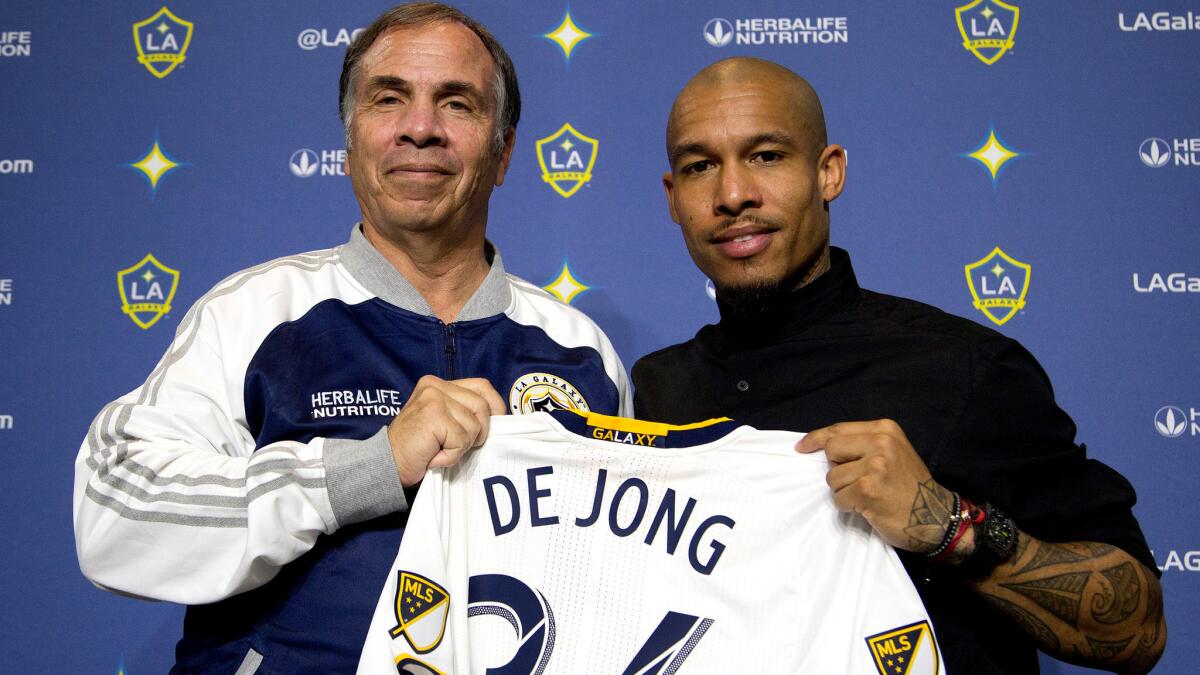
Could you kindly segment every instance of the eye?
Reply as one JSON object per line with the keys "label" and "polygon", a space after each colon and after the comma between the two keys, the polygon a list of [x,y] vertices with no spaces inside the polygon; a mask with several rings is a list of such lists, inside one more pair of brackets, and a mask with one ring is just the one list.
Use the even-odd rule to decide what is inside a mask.
{"label": "eye", "polygon": [[684,165],[681,172],[686,175],[693,175],[705,172],[712,167],[712,162],[708,160],[702,160]]}
{"label": "eye", "polygon": [[752,161],[756,161],[762,163],[774,163],[784,158],[783,153],[771,150],[765,150],[757,153],[752,157]]}
{"label": "eye", "polygon": [[400,103],[399,97],[394,94],[383,94],[376,99],[376,104],[381,105],[394,105]]}
{"label": "eye", "polygon": [[472,106],[465,100],[461,99],[451,99],[445,104],[450,110],[466,112],[472,110]]}

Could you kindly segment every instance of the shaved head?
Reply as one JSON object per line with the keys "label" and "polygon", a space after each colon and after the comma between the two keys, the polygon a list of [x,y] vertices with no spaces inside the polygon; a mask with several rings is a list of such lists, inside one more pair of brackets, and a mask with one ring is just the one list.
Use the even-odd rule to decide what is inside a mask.
{"label": "shaved head", "polygon": [[845,176],[845,150],[837,144],[828,144],[821,102],[810,84],[787,68],[761,59],[741,57],[720,61],[703,69],[688,82],[673,103],[667,130],[667,151],[671,169],[662,176],[672,219],[679,225],[693,262],[713,281],[724,309],[747,318],[772,309],[777,299],[817,277],[829,268],[829,203],[841,194]]}
{"label": "shaved head", "polygon": [[819,97],[809,82],[784,66],[768,61],[751,57],[732,57],[709,65],[694,76],[675,99],[668,121],[666,138],[668,155],[674,159],[678,137],[678,117],[682,109],[717,98],[723,90],[748,85],[754,85],[779,95],[793,113],[799,126],[809,132],[818,152],[828,143],[824,115]]}

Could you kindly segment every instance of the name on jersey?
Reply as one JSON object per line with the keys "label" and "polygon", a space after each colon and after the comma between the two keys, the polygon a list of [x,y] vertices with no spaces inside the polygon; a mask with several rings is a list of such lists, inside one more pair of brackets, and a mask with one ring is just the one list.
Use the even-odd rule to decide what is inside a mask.
{"label": "name on jersey", "polygon": [[637,433],[599,427],[589,427],[589,431],[592,437],[600,440],[647,447],[664,447],[663,436],[650,434]]}
{"label": "name on jersey", "polygon": [[333,390],[314,393],[311,397],[313,418],[349,417],[354,416],[378,416],[395,417],[401,410],[403,402],[399,391],[392,389],[368,389],[366,390]]}
{"label": "name on jersey", "polygon": [[[626,538],[633,536],[645,545],[662,548],[668,555],[686,555],[689,564],[697,573],[711,575],[727,546],[716,537],[733,529],[735,521],[728,516],[719,514],[703,517],[696,514],[698,502],[689,496],[681,506],[676,491],[670,487],[653,499],[647,481],[635,476],[626,478],[610,493],[607,489],[608,469],[599,469],[596,476],[594,493],[588,515],[565,519],[566,524],[581,528],[605,527],[615,536]],[[502,474],[483,478],[482,483],[495,536],[501,536],[513,531],[524,521],[530,527],[563,526],[565,521],[558,514],[549,512],[548,502],[553,501],[553,466],[527,468],[524,482],[524,498],[513,479]],[[686,551],[680,551],[680,543],[687,542]]]}

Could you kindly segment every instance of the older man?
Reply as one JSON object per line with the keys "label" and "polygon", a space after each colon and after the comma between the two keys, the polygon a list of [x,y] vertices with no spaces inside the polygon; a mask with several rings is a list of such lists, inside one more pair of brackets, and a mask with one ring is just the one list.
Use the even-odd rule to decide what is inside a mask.
{"label": "older man", "polygon": [[406,522],[406,489],[415,487],[428,467],[449,466],[487,437],[489,415],[566,407],[616,414],[627,413],[628,389],[618,357],[601,331],[583,315],[504,271],[500,256],[485,238],[489,197],[508,169],[520,107],[516,75],[507,53],[482,25],[446,5],[397,6],[372,23],[346,52],[339,99],[348,145],[347,170],[363,216],[343,246],[276,260],[229,277],[197,302],[181,323],[176,340],[143,386],[100,411],[76,460],[75,526],[80,565],[92,582],[120,593],[190,604],[177,654],[176,672],[345,672],[354,668],[371,612]]}
{"label": "older man", "polygon": [[828,141],[820,101],[807,82],[778,64],[738,57],[704,68],[679,94],[670,113],[666,140],[671,170],[663,176],[670,211],[696,264],[715,284],[721,319],[687,342],[644,357],[634,366],[637,417],[679,423],[726,415],[761,428],[810,431],[797,450],[824,450],[832,465],[826,478],[839,509],[857,512],[898,549],[930,612],[950,673],[1037,673],[1036,647],[1067,661],[1127,672],[1145,672],[1158,660],[1166,640],[1161,593],[1149,551],[1132,513],[1134,491],[1118,473],[1087,456],[1074,442],[1074,424],[1056,405],[1045,373],[1021,346],[1002,335],[916,302],[860,289],[846,252],[829,246],[829,204],[841,194],[845,179],[845,151]]}

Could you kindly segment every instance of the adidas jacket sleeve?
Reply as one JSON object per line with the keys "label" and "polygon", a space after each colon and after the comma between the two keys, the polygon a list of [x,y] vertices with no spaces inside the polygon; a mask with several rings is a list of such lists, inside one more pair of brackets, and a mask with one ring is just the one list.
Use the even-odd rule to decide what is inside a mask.
{"label": "adidas jacket sleeve", "polygon": [[279,442],[256,449],[240,404],[245,359],[222,354],[222,346],[245,340],[246,324],[220,324],[239,333],[223,343],[210,306],[201,301],[185,318],[171,347],[142,386],[105,407],[94,420],[76,459],[73,509],[77,551],[82,572],[100,587],[131,595],[188,604],[212,602],[261,585],[275,576],[281,567],[310,549],[321,533],[407,507],[384,429],[365,441],[315,438],[309,443]]}

